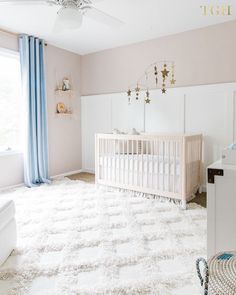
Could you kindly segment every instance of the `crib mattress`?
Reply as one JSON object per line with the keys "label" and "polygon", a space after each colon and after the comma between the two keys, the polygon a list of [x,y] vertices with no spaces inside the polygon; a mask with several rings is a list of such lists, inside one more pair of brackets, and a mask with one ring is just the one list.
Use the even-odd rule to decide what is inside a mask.
{"label": "crib mattress", "polygon": [[128,186],[130,185],[139,186],[150,188],[157,190],[166,191],[180,192],[180,171],[181,167],[179,159],[169,157],[165,157],[148,155],[113,155],[109,156],[101,156],[99,161],[100,165],[100,178],[112,182],[120,183],[124,184]]}
{"label": "crib mattress", "polygon": [[114,169],[118,169],[136,172],[151,173],[155,174],[176,175],[176,176],[180,175],[180,162],[179,158],[167,157],[158,156],[154,155],[131,155],[123,155],[100,156],[100,167],[107,169],[110,168]]}

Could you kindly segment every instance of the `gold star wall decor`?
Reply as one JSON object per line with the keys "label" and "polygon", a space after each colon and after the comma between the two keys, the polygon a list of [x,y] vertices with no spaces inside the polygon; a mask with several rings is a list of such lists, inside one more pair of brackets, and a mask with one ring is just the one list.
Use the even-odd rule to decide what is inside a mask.
{"label": "gold star wall decor", "polygon": [[[160,61],[154,63],[147,68],[144,73],[137,82],[134,87],[130,87],[128,91],[127,92],[129,105],[131,102],[131,98],[133,91],[135,94],[136,100],[139,100],[140,95],[146,90],[146,94],[144,100],[146,104],[150,104],[151,101],[150,96],[149,89],[156,88],[158,87],[159,81],[162,82],[159,88],[161,88],[161,93],[165,94],[167,91],[168,86],[172,86],[175,85],[176,81],[175,76],[175,65],[173,61]],[[151,77],[149,76],[154,76],[154,80],[149,78]],[[158,73],[159,73],[160,73],[160,79],[158,79]],[[160,69],[159,72],[157,70]],[[154,82],[155,80],[155,84],[154,86]]]}

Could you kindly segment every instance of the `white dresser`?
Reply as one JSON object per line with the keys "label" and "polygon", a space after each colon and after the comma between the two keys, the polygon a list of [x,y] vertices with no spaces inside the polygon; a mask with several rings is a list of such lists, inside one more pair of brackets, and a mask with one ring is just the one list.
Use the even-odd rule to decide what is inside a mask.
{"label": "white dresser", "polygon": [[217,253],[224,251],[236,251],[236,165],[227,165],[223,164],[219,161],[211,165],[207,168],[207,254],[209,258]]}

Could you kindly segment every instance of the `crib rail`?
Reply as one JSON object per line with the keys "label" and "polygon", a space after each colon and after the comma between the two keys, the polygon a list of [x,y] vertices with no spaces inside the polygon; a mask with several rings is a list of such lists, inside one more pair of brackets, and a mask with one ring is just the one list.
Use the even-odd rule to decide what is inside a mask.
{"label": "crib rail", "polygon": [[147,135],[124,135],[102,134],[96,134],[95,163],[96,177],[96,183],[116,187],[177,199],[181,200],[185,203],[191,196],[201,183],[201,161],[202,139],[202,135]]}

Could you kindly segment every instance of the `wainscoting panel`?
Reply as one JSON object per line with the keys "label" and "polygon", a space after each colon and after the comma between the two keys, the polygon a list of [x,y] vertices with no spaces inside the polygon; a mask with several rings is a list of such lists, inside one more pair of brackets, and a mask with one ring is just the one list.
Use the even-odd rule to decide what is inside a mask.
{"label": "wainscoting panel", "polygon": [[146,104],[145,121],[145,131],[153,133],[153,132],[162,133],[184,133],[184,94],[178,89],[172,89],[165,94],[165,95],[156,90],[152,91],[150,96],[151,100],[151,104]]}
{"label": "wainscoting panel", "polygon": [[[222,149],[228,145],[233,141],[233,99],[232,92],[227,90],[221,90],[216,88],[208,87],[203,89],[198,89],[198,91],[188,91],[186,94],[186,118],[185,120],[187,133],[202,133],[204,137],[203,160],[205,169],[210,164],[220,158]],[[204,178],[206,177],[204,168]]]}
{"label": "wainscoting panel", "polygon": [[[127,133],[133,128],[142,131],[153,133],[202,133],[204,136],[204,168],[211,163],[219,159],[221,155],[221,150],[236,139],[236,83],[228,83],[226,84],[209,85],[169,89],[166,95],[161,94],[161,90],[152,90],[150,96],[152,100],[150,105],[144,105],[142,101],[137,102],[134,97],[132,104],[128,106],[127,95],[124,93],[87,96],[82,97],[82,137],[83,149],[82,154],[84,170],[94,171],[94,133],[105,132],[111,133],[116,128]],[[140,97],[144,97],[143,93]]]}
{"label": "wainscoting panel", "polygon": [[132,128],[136,128],[138,130],[144,130],[144,110],[145,104],[144,106],[144,101],[140,99],[140,100],[137,101],[133,96],[131,104],[127,104],[127,95],[128,94],[124,93],[113,94],[111,95],[112,107],[112,130],[117,129],[127,133],[131,131]]}
{"label": "wainscoting panel", "polygon": [[82,98],[81,102],[82,112],[82,165],[83,169],[89,171],[94,172],[95,163],[94,165],[95,158],[95,134],[99,132],[100,133],[107,133],[111,132],[112,128],[111,115],[111,100],[110,96],[105,96],[99,95],[90,97]]}

